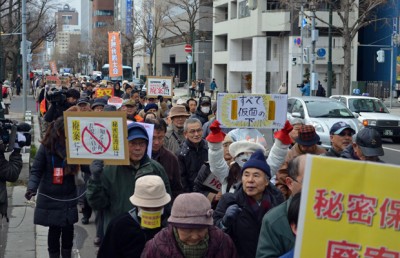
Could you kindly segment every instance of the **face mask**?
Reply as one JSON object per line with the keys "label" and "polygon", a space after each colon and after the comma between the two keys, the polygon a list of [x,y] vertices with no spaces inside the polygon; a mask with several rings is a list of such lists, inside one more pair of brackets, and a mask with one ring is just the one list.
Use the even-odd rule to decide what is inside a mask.
{"label": "face mask", "polygon": [[208,112],[209,114],[210,108],[211,107],[206,106],[208,107],[201,107],[201,110],[202,112],[207,114]]}
{"label": "face mask", "polygon": [[164,208],[160,209],[162,210],[154,211],[145,211],[139,208],[138,215],[141,219],[141,227],[145,228],[152,229],[156,228],[161,227],[161,216],[163,213]]}
{"label": "face mask", "polygon": [[250,159],[251,155],[252,154],[248,154],[244,153],[240,155],[235,158],[235,162],[241,167],[243,167],[244,163],[248,161]]}

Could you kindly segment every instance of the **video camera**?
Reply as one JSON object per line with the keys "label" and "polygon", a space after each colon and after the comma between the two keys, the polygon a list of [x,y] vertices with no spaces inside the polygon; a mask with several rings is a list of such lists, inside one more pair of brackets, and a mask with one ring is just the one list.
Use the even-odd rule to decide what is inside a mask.
{"label": "video camera", "polygon": [[51,88],[47,93],[47,100],[52,103],[62,104],[66,101],[67,97],[66,95],[67,91],[68,90],[63,89]]}
{"label": "video camera", "polygon": [[[26,137],[26,141],[24,145],[25,146],[30,146],[31,144],[31,135],[30,133],[31,127],[29,124],[25,123],[18,123],[17,121],[13,121],[8,119],[0,119],[0,140],[5,146],[6,147],[5,152],[8,152],[13,151],[15,142],[16,142],[17,136],[17,132],[21,132]],[[24,146],[19,146],[22,147]]]}

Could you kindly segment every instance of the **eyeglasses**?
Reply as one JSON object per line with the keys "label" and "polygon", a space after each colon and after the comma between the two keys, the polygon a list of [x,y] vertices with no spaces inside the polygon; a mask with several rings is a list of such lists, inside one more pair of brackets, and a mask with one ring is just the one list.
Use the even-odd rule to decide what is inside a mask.
{"label": "eyeglasses", "polygon": [[197,129],[195,131],[195,129],[187,131],[189,134],[193,134],[198,133],[196,134],[201,134],[203,130],[201,129],[203,128],[201,128]]}
{"label": "eyeglasses", "polygon": [[129,141],[128,144],[130,147],[140,147],[142,148],[147,146],[147,141]]}
{"label": "eyeglasses", "polygon": [[354,134],[351,132],[342,132],[344,131],[340,132],[342,133],[336,134],[342,137],[347,136],[352,137]]}

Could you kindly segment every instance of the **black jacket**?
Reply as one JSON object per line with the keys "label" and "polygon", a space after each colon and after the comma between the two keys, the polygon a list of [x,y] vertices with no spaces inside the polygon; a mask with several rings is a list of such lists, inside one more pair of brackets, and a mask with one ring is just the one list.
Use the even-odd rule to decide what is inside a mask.
{"label": "black jacket", "polygon": [[[247,199],[248,198],[243,189],[241,183],[235,193],[228,193],[224,194],[218,204],[213,216],[215,226],[220,226],[222,220],[228,207],[234,204],[236,204],[242,209],[236,218],[235,222],[232,227],[225,230],[231,237],[234,242],[240,257],[250,258],[256,256],[257,245],[262,222],[262,217],[258,219],[253,212]],[[271,209],[284,202],[284,198],[281,192],[270,182],[264,192],[264,195],[269,195],[271,204]]]}
{"label": "black jacket", "polygon": [[137,211],[135,207],[131,212],[126,212],[118,216],[111,221],[108,227],[100,248],[98,254],[97,258],[131,258],[140,257],[146,243],[148,241],[154,237],[161,229],[167,226],[167,219],[162,217],[161,227],[153,229],[143,229],[140,225],[140,219],[137,215]]}
{"label": "black jacket", "polygon": [[[66,153],[65,148],[61,147],[57,148],[59,154],[53,154],[42,145],[41,145],[37,153],[31,170],[27,189],[34,191],[34,192],[39,191],[36,201],[36,206],[34,214],[34,224],[46,226],[57,226],[62,227],[76,223],[78,219],[77,200],[71,200],[77,198],[77,193],[74,175],[63,175],[63,184],[53,184],[53,167],[62,167]],[[68,200],[66,201],[58,201],[60,200]],[[47,197],[41,194],[49,196]]]}
{"label": "black jacket", "polygon": [[200,143],[196,145],[191,142],[187,140],[183,143],[179,152],[178,156],[179,166],[182,184],[183,188],[183,192],[189,193],[194,191],[194,181],[197,176],[200,169],[204,163],[208,161],[208,146],[206,141],[203,138]]}
{"label": "black jacket", "polygon": [[1,217],[5,216],[8,220],[7,213],[8,204],[7,193],[7,189],[6,182],[13,182],[17,181],[23,165],[22,160],[21,154],[17,151],[13,151],[9,157],[9,161],[7,161],[3,152],[0,152],[0,213]]}

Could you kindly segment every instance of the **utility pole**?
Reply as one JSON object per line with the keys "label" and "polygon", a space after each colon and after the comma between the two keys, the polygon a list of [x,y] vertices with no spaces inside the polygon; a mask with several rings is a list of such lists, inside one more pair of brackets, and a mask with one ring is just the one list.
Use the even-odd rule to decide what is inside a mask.
{"label": "utility pole", "polygon": [[195,51],[195,29],[194,25],[192,26],[191,27],[191,38],[192,52],[192,56],[191,73],[191,80],[194,80],[196,78],[195,73],[195,59],[194,55]]}
{"label": "utility pole", "polygon": [[21,80],[22,82],[23,103],[23,113],[25,113],[27,109],[27,90],[29,86],[28,83],[29,85],[27,78],[27,50],[26,43],[27,39],[26,18],[26,0],[22,0],[22,13],[21,11],[22,17],[22,41],[21,45],[22,51],[22,62],[23,72]]}
{"label": "utility pole", "polygon": [[332,7],[332,3],[329,3],[329,18],[328,37],[328,60],[327,67],[328,65],[327,78],[327,97],[331,96],[332,95],[333,77],[332,56],[332,22],[333,24],[332,18],[332,14],[333,12]]}
{"label": "utility pole", "polygon": [[311,30],[312,43],[311,45],[312,49],[310,70],[311,74],[310,91],[313,93],[309,95],[315,95],[317,87],[316,86],[318,81],[318,77],[316,72],[315,71],[315,61],[316,57],[315,56],[316,42],[318,39],[318,30],[315,29],[315,7],[313,7],[312,14],[312,32]]}
{"label": "utility pole", "polygon": [[304,49],[303,38],[304,38],[303,34],[303,30],[304,26],[303,27],[304,11],[304,5],[302,2],[301,7],[301,11],[300,15],[301,27],[300,31],[301,41],[300,45],[301,49],[301,75],[300,84],[302,84],[304,79],[304,71],[303,66],[304,62],[303,58],[304,60],[303,54],[304,56]]}

